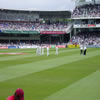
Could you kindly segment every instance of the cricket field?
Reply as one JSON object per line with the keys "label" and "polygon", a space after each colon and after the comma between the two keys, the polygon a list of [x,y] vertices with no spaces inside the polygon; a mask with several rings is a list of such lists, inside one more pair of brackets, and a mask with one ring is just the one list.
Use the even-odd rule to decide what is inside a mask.
{"label": "cricket field", "polygon": [[0,50],[0,100],[6,100],[8,96],[12,96],[17,88],[21,88],[23,89],[25,94],[24,95],[25,100],[100,100],[100,48],[88,48],[87,50],[87,54],[86,56],[80,55],[80,49],[70,49],[66,48],[64,49],[59,49],[59,55],[55,55],[55,49],[50,49],[50,54],[48,57],[46,54],[46,48],[45,50],[45,54],[42,56],[37,56],[36,54],[36,50],[34,49],[14,49]]}

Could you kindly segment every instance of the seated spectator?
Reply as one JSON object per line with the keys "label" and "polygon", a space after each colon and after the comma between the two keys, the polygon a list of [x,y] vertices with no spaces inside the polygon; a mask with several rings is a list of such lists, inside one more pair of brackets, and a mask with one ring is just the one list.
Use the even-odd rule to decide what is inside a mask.
{"label": "seated spectator", "polygon": [[8,97],[7,100],[24,100],[24,91],[22,89],[18,88],[15,92],[14,95]]}
{"label": "seated spectator", "polygon": [[81,44],[83,43],[81,42],[83,42],[88,45],[100,46],[100,34],[96,33],[97,32],[91,33],[93,34],[86,32],[88,33],[80,33],[82,32],[79,33],[75,36],[73,36],[71,41],[69,42],[72,44],[76,44],[74,43]]}
{"label": "seated spectator", "polygon": [[87,5],[79,6],[75,8],[73,12],[72,17],[100,17],[100,4],[89,4]]}
{"label": "seated spectator", "polygon": [[0,30],[4,30],[17,31],[65,31],[67,27],[67,24],[63,24],[59,23],[60,24],[57,23],[53,24],[49,24],[49,25],[45,23],[40,24],[42,23],[34,23],[26,22],[28,23],[22,22],[23,23],[11,22],[0,22]]}

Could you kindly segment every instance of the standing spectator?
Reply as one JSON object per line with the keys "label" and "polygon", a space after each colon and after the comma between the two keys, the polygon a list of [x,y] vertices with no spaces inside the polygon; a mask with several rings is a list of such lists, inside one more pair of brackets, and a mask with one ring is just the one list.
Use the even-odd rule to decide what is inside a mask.
{"label": "standing spectator", "polygon": [[22,89],[18,88],[15,92],[14,95],[8,97],[7,100],[24,100],[24,91]]}

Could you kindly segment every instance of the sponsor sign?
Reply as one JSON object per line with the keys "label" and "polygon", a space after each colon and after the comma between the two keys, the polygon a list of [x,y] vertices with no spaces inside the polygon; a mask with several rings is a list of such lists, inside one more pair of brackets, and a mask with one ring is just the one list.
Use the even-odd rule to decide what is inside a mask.
{"label": "sponsor sign", "polygon": [[8,46],[8,49],[14,49],[19,48],[19,46]]}
{"label": "sponsor sign", "polygon": [[33,45],[31,46],[20,46],[18,47],[22,49],[27,48],[37,48],[37,45]]}
{"label": "sponsor sign", "polygon": [[55,45],[52,45],[51,48],[55,48]]}
{"label": "sponsor sign", "polygon": [[2,54],[5,55],[25,55],[27,53],[0,53],[2,56]]}
{"label": "sponsor sign", "polygon": [[93,24],[88,24],[88,27],[95,27],[97,25]]}
{"label": "sponsor sign", "polygon": [[94,28],[98,26],[94,24],[77,24],[79,25],[74,25],[74,28]]}
{"label": "sponsor sign", "polygon": [[66,45],[58,45],[58,48],[66,48]]}
{"label": "sponsor sign", "polygon": [[40,34],[65,34],[67,32],[61,31],[44,31],[40,32]]}
{"label": "sponsor sign", "polygon": [[0,49],[8,49],[8,46],[0,46]]}
{"label": "sponsor sign", "polygon": [[94,45],[88,45],[88,48],[100,48],[100,46]]}
{"label": "sponsor sign", "polygon": [[68,48],[79,48],[81,46],[77,45],[67,45]]}

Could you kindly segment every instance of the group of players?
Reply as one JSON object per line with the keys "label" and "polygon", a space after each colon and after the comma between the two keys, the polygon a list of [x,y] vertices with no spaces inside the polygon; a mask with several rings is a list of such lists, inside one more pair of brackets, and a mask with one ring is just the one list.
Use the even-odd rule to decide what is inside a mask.
{"label": "group of players", "polygon": [[[36,50],[36,55],[39,56],[44,55],[44,48],[46,48],[42,46],[38,46]],[[83,55],[81,54],[86,55],[87,48],[86,45],[80,45],[80,54]],[[46,47],[47,55],[48,57],[50,55],[49,50],[49,46]],[[55,55],[58,55],[58,46],[54,47],[56,48]]]}
{"label": "group of players", "polygon": [[[40,46],[38,46],[36,50],[36,55],[39,56],[44,55],[44,48],[46,47]],[[47,57],[48,56],[50,55],[49,50],[49,46],[47,46],[46,49],[47,53]],[[58,46],[55,47],[56,49],[55,55],[58,55]]]}

